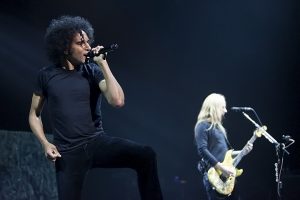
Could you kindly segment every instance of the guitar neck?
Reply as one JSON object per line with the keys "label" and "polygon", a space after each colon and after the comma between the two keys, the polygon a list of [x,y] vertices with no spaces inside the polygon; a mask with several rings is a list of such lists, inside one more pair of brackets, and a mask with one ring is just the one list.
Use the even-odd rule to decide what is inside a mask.
{"label": "guitar neck", "polygon": [[[246,154],[245,151],[246,153],[246,148],[247,144],[246,144],[241,151],[236,157],[234,160],[233,166],[236,167],[239,163],[241,160]],[[249,143],[253,144],[257,137],[255,133],[250,139],[248,142]]]}

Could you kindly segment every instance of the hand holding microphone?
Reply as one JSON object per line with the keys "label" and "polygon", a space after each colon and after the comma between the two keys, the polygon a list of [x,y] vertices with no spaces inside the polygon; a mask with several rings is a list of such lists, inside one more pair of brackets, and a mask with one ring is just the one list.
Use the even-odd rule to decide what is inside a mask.
{"label": "hand holding microphone", "polygon": [[[92,48],[86,55],[87,58],[90,59],[98,56],[102,54],[104,55],[103,59],[105,59],[107,53],[110,52],[111,52],[117,49],[118,48],[118,44],[113,44],[108,47],[104,47],[102,48],[99,46],[95,48]],[[100,48],[102,49],[99,49]]]}

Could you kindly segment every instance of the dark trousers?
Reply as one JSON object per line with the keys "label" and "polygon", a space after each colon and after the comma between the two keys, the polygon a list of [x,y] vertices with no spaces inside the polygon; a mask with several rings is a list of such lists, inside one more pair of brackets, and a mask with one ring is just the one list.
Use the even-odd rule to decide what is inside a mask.
{"label": "dark trousers", "polygon": [[209,182],[207,175],[207,173],[204,173],[203,178],[203,184],[206,191],[207,197],[208,200],[221,200],[219,199],[228,200],[240,200],[240,198],[237,191],[236,185],[235,183],[235,188],[231,195],[229,196],[222,196],[219,194],[214,190]]}
{"label": "dark trousers", "polygon": [[88,171],[93,168],[132,168],[137,172],[140,195],[142,200],[163,200],[157,172],[156,156],[155,153],[151,147],[138,144],[129,140],[103,135],[98,136],[92,141],[84,145],[66,153],[61,153],[62,157],[58,159],[55,164],[56,166],[56,171],[58,190],[59,200],[80,200],[81,198],[82,187]]}

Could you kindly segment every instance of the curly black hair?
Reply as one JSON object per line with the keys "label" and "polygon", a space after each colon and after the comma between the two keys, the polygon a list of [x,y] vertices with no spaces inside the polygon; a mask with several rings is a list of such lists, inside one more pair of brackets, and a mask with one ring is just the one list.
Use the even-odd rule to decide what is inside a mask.
{"label": "curly black hair", "polygon": [[55,64],[60,64],[61,59],[64,55],[64,51],[69,48],[75,34],[77,33],[81,33],[81,30],[85,32],[89,38],[90,45],[94,39],[94,30],[92,26],[89,21],[82,17],[78,16],[72,17],[74,16],[62,16],[57,19],[53,19],[48,27],[46,31],[45,37],[46,49],[49,60]]}

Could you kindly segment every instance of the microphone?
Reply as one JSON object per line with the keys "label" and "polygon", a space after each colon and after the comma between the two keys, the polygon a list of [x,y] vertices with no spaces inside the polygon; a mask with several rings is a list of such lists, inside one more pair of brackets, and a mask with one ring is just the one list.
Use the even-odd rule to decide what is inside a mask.
{"label": "microphone", "polygon": [[98,53],[94,53],[91,49],[86,55],[87,57],[92,58],[96,56],[100,56],[98,55],[103,54],[114,51],[115,50],[118,48],[118,44],[112,44],[108,47],[105,47],[98,51]]}
{"label": "microphone", "polygon": [[282,139],[285,141],[294,141],[291,137],[290,135],[282,135]]}
{"label": "microphone", "polygon": [[236,111],[249,111],[254,110],[250,107],[231,107],[231,110]]}

